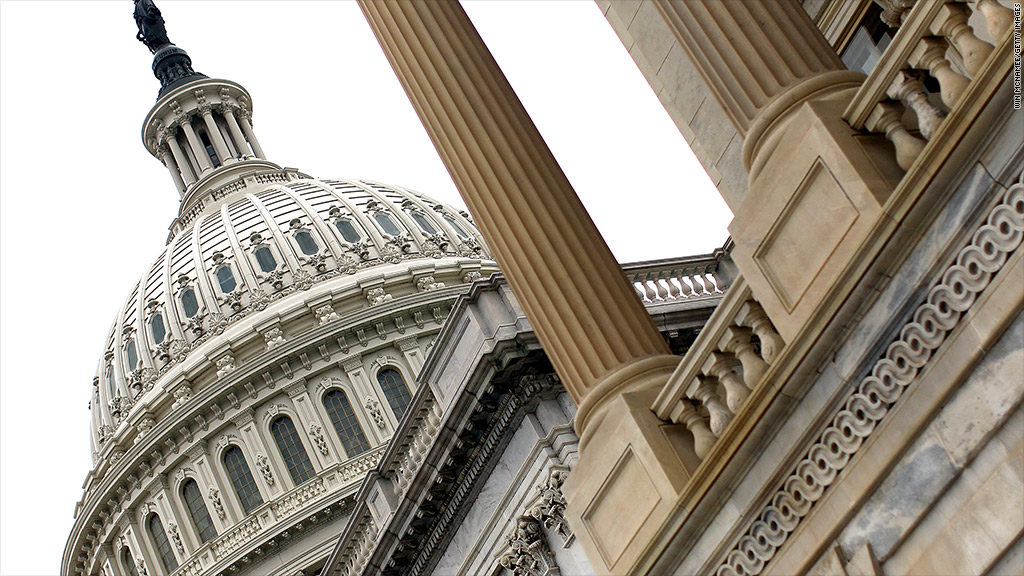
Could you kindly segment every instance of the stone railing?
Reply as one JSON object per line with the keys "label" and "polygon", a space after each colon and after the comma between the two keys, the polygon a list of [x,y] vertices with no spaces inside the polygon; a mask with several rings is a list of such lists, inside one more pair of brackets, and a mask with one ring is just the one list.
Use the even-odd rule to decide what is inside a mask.
{"label": "stone railing", "polygon": [[784,346],[784,342],[742,278],[737,278],[656,400],[652,408],[661,419],[685,425],[694,437],[696,454],[702,461],[723,433],[752,390],[760,386],[766,372]]}
{"label": "stone railing", "polygon": [[[994,50],[993,44],[979,38],[968,21],[978,25],[984,24],[987,35],[997,47],[1009,33],[1013,20],[1012,11],[993,0],[973,0],[969,3],[945,0],[918,1],[904,17],[896,35],[876,66],[844,113],[844,118],[855,129],[885,134],[895,147],[897,164],[904,170],[909,170],[950,111],[960,105],[973,80],[983,73]],[[941,88],[938,98],[928,96],[922,81],[928,76],[935,77]],[[910,121],[905,123],[907,109],[911,112]],[[910,134],[916,129],[919,135]]]}
{"label": "stone railing", "polygon": [[366,473],[377,465],[382,455],[387,447],[386,443],[378,447],[364,453],[341,464],[338,468],[338,475],[343,482],[354,479],[362,478]]}
{"label": "stone railing", "polygon": [[211,547],[218,558],[222,557],[239,548],[247,543],[251,540],[261,531],[262,527],[257,516],[250,516],[232,529],[219,537],[212,542]]}
{"label": "stone railing", "polygon": [[627,264],[623,266],[623,271],[645,305],[707,298],[724,294],[726,287],[724,279],[717,274],[719,260],[713,255],[662,260],[640,264]]}
{"label": "stone railing", "polygon": [[279,519],[285,518],[293,512],[302,508],[305,503],[324,493],[327,490],[323,476],[314,479],[299,486],[283,496],[272,502],[271,507],[275,517]]}

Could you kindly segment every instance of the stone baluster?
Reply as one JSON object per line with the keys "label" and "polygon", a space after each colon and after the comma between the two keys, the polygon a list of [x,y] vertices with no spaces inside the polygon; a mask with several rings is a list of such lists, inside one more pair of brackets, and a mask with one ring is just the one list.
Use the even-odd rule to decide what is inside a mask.
{"label": "stone baluster", "polygon": [[953,70],[949,62],[946,58],[947,45],[944,40],[934,37],[922,38],[909,58],[909,64],[915,68],[928,70],[940,83],[942,100],[950,109],[954,106],[970,82],[967,78]]}
{"label": "stone baluster", "polygon": [[999,42],[1010,29],[1013,22],[1013,11],[1003,6],[996,0],[971,0],[971,3],[982,13],[985,18],[988,31],[994,42]]}
{"label": "stone baluster", "polygon": [[976,75],[993,50],[992,46],[976,37],[971,27],[968,23],[969,10],[965,5],[957,3],[946,3],[940,10],[931,25],[932,34],[945,36],[956,48],[962,56],[965,69],[972,77]]}
{"label": "stone baluster", "polygon": [[935,131],[941,123],[946,113],[936,107],[929,101],[922,84],[911,71],[905,70],[898,73],[888,90],[889,97],[900,100],[904,105],[913,110],[917,117],[919,130],[924,138],[930,140]]}
{"label": "stone baluster", "polygon": [[757,354],[751,341],[753,333],[748,327],[730,326],[725,332],[720,342],[720,348],[724,351],[733,355],[740,360],[743,370],[743,379],[747,388],[754,390],[768,368],[768,364]]}
{"label": "stone baluster", "polygon": [[777,355],[781,351],[785,344],[761,306],[754,300],[746,302],[741,308],[738,317],[738,324],[751,328],[760,341],[761,345],[761,357],[769,366],[773,363]]}
{"label": "stone baluster", "polygon": [[[669,291],[663,283],[662,284],[663,280],[658,273],[653,273],[652,281],[657,292],[658,296],[661,300],[668,300],[672,299]],[[667,280],[664,281],[667,283]]]}
{"label": "stone baluster", "polygon": [[693,436],[695,453],[702,461],[714,446],[717,439],[709,427],[708,420],[702,416],[690,401],[684,398],[680,398],[671,420],[684,424]]}
{"label": "stone baluster", "polygon": [[908,170],[924,149],[925,145],[924,141],[909,134],[902,122],[903,106],[895,102],[879,102],[875,107],[865,123],[865,127],[872,132],[884,133],[896,149],[897,164],[904,170]]}
{"label": "stone baluster", "polygon": [[736,358],[730,355],[719,352],[712,352],[705,362],[702,371],[705,375],[713,377],[723,384],[726,397],[726,405],[733,414],[737,413],[748,396],[750,391],[745,384],[742,378],[734,369]]}
{"label": "stone baluster", "polygon": [[715,377],[698,376],[698,385],[692,397],[707,409],[710,423],[710,429],[716,438],[720,437],[732,419],[733,415],[721,400],[718,393],[718,381]]}
{"label": "stone baluster", "polygon": [[683,297],[682,289],[673,282],[674,279],[682,285],[682,283],[678,278],[676,272],[674,270],[667,273],[665,281],[668,287],[668,291],[671,299],[678,299]]}

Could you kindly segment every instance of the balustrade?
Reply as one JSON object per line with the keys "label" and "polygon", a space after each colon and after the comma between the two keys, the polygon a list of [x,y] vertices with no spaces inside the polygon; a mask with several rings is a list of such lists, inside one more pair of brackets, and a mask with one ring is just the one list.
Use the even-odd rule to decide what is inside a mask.
{"label": "balustrade", "polygon": [[661,393],[652,408],[660,418],[684,425],[693,434],[696,455],[703,460],[740,410],[751,393],[758,387],[785,344],[743,280],[739,278],[726,295]]}
{"label": "balustrade", "polygon": [[[897,164],[904,170],[909,170],[950,112],[958,107],[974,79],[984,72],[986,63],[1009,32],[1012,21],[1012,12],[996,0],[973,0],[969,3],[951,0],[919,1],[904,17],[896,35],[879,62],[844,113],[844,117],[854,129],[884,134],[895,148]],[[992,44],[978,37],[969,22],[976,13],[980,15],[974,22],[984,21],[987,34],[992,38]],[[938,98],[931,98],[922,81],[928,76],[935,78],[940,88]],[[914,135],[915,130],[923,139]]]}
{"label": "balustrade", "polygon": [[694,257],[664,260],[642,264],[626,264],[622,269],[645,305],[721,296],[726,288],[724,279],[717,274],[718,262],[714,256]]}

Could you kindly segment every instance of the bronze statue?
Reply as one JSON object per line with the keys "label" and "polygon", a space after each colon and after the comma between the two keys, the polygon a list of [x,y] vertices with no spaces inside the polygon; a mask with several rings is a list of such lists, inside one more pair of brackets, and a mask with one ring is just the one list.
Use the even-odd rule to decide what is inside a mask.
{"label": "bronze statue", "polygon": [[152,0],[134,0],[135,4],[134,17],[138,27],[137,39],[145,44],[154,55],[160,47],[171,43],[167,35],[163,19],[161,13]]}

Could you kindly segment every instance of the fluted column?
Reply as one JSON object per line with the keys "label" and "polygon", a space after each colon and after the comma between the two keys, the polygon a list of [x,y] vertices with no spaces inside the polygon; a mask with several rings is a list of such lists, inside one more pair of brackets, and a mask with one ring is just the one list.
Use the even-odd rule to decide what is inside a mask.
{"label": "fluted column", "polygon": [[630,383],[679,360],[669,356],[668,349],[547,146],[460,5],[456,1],[406,2],[390,0],[360,0],[360,5],[438,151],[573,400],[581,406],[576,424],[584,431],[596,403],[628,388]]}
{"label": "fluted column", "polygon": [[209,155],[204,145],[200,141],[191,124],[191,119],[186,117],[180,123],[181,127],[185,134],[190,147],[203,173],[213,168]]}
{"label": "fluted column", "polygon": [[179,167],[169,147],[166,143],[161,143],[158,148],[158,152],[164,164],[168,169],[173,180],[180,193],[184,193],[185,185]]}
{"label": "fluted column", "polygon": [[248,142],[242,132],[238,122],[234,115],[234,111],[232,107],[224,106],[221,110],[226,120],[230,134],[235,143],[235,145],[243,159],[250,155]]}
{"label": "fluted column", "polygon": [[210,140],[222,164],[229,162],[234,160],[212,115],[211,107],[206,104],[199,108],[201,114],[205,123]]}
{"label": "fluted column", "polygon": [[265,155],[256,138],[251,125],[249,112],[243,109],[240,113],[239,117],[241,128],[253,151],[257,158],[262,159],[266,159]]}
{"label": "fluted column", "polygon": [[165,136],[164,141],[168,146],[177,164],[181,171],[181,175],[186,185],[190,184],[197,180],[196,176],[193,171],[187,157],[181,148],[174,134],[169,131]]}

